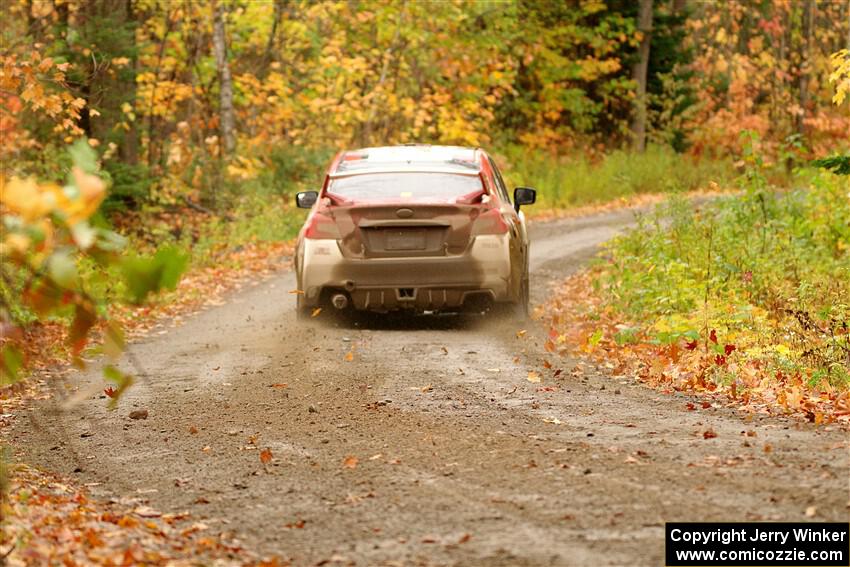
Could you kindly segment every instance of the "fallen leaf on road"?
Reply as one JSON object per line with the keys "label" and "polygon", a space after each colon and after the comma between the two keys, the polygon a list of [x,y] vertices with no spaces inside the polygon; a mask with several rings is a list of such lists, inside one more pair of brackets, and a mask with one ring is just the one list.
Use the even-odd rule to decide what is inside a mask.
{"label": "fallen leaf on road", "polygon": [[198,431],[197,427],[193,426],[190,426],[189,431],[190,434],[197,434],[198,432]]}
{"label": "fallen leaf on road", "polygon": [[539,383],[541,380],[539,373],[535,371],[529,371],[527,377],[528,381],[534,383]]}
{"label": "fallen leaf on road", "polygon": [[441,349],[444,355],[448,355],[448,349],[444,346],[442,346]]}
{"label": "fallen leaf on road", "polygon": [[344,460],[342,465],[346,468],[353,469],[357,467],[359,460],[357,457],[352,455],[353,456],[347,456]]}
{"label": "fallen leaf on road", "polygon": [[265,448],[260,452],[259,456],[260,460],[264,465],[269,463],[272,459],[272,453],[270,449],[269,448]]}
{"label": "fallen leaf on road", "polygon": [[554,417],[547,417],[549,418],[544,418],[543,422],[559,425],[563,423],[558,419],[559,418]]}
{"label": "fallen leaf on road", "polygon": [[287,387],[287,383],[273,383],[275,384],[271,384],[270,387],[275,388],[285,388]]}
{"label": "fallen leaf on road", "polygon": [[716,438],[718,436],[716,432],[712,429],[707,429],[707,430],[703,432],[703,438],[706,439]]}
{"label": "fallen leaf on road", "polygon": [[345,355],[344,360],[348,362],[349,362],[353,361],[354,357],[354,355],[353,351],[350,351]]}
{"label": "fallen leaf on road", "polygon": [[316,308],[314,308],[311,313],[311,318],[313,318],[318,317],[322,310],[321,306]]}
{"label": "fallen leaf on road", "polygon": [[817,508],[814,506],[810,506],[806,508],[805,512],[805,516],[811,518],[815,516],[817,512]]}
{"label": "fallen leaf on road", "polygon": [[116,396],[117,390],[110,386],[105,389],[104,390],[104,394],[111,398],[113,398]]}
{"label": "fallen leaf on road", "polygon": [[147,506],[139,506],[133,510],[133,513],[141,517],[146,518],[154,518],[162,516],[162,513]]}
{"label": "fallen leaf on road", "polygon": [[379,453],[380,454],[376,454],[370,457],[369,460],[376,460],[381,458],[382,456],[383,458],[383,454]]}
{"label": "fallen leaf on road", "polygon": [[527,330],[523,329],[516,332],[517,339],[518,338],[523,338],[527,334]]}
{"label": "fallen leaf on road", "polygon": [[432,384],[431,386],[430,384],[426,386],[421,388],[421,392],[424,393],[426,393],[432,391],[433,389]]}
{"label": "fallen leaf on road", "polygon": [[469,533],[465,533],[458,541],[457,543],[460,544],[466,543],[466,542],[470,541],[471,537],[472,537]]}
{"label": "fallen leaf on road", "polygon": [[285,528],[290,529],[302,529],[305,527],[306,521],[302,519],[295,522],[288,523],[284,525]]}
{"label": "fallen leaf on road", "polygon": [[544,359],[543,363],[543,367],[547,369],[551,369],[552,368],[552,364],[548,360]]}

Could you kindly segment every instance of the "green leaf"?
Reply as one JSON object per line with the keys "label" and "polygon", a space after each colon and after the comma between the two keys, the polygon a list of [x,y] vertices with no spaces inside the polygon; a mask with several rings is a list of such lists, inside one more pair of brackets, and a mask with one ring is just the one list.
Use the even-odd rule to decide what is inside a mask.
{"label": "green leaf", "polygon": [[115,252],[123,250],[127,243],[127,239],[123,236],[111,230],[97,229],[98,238],[97,247],[100,250],[108,252]]}
{"label": "green leaf", "polygon": [[66,289],[74,289],[77,279],[77,273],[76,264],[70,253],[66,250],[59,250],[51,255],[48,259],[47,263],[48,273],[51,279],[59,286]]}
{"label": "green leaf", "polygon": [[115,383],[118,386],[110,396],[111,398],[108,404],[108,408],[111,410],[116,408],[118,401],[125,391],[133,384],[134,380],[132,376],[124,373],[112,365],[107,365],[103,370],[104,377],[108,380]]}
{"label": "green leaf", "polygon": [[850,155],[836,155],[814,160],[811,163],[813,166],[829,170],[838,175],[850,175]]}
{"label": "green leaf", "polygon": [[23,364],[24,359],[23,354],[19,348],[12,344],[6,344],[0,352],[0,384],[5,385],[13,384],[20,380],[19,372]]}
{"label": "green leaf", "polygon": [[604,333],[602,329],[598,329],[588,338],[588,343],[593,346],[597,346],[603,337]]}
{"label": "green leaf", "polygon": [[149,294],[158,292],[162,289],[174,289],[186,267],[188,262],[188,256],[173,247],[166,247],[158,250],[154,256],[148,257],[131,256],[122,261],[122,268],[128,289],[134,302],[139,303],[143,302]]}
{"label": "green leaf", "polygon": [[123,332],[119,325],[114,322],[110,322],[107,326],[105,331],[103,349],[104,353],[112,359],[116,359],[123,351],[125,347],[125,340]]}
{"label": "green leaf", "polygon": [[85,139],[79,139],[69,147],[68,152],[74,164],[87,173],[93,174],[97,173],[99,169],[97,159],[97,155],[93,148],[89,145]]}
{"label": "green leaf", "polygon": [[75,243],[79,246],[80,249],[85,250],[92,246],[95,242],[97,234],[95,230],[86,222],[82,221],[75,224],[71,227],[71,233]]}

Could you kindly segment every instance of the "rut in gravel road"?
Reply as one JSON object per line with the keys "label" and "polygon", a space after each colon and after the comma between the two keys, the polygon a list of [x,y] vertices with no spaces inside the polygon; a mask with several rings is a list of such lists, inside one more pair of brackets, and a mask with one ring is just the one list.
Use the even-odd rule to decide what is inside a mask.
{"label": "rut in gravel road", "polygon": [[[575,361],[558,361],[565,369],[560,381],[527,382],[528,369],[542,369],[542,330],[530,322],[528,335],[518,339],[515,325],[481,318],[382,318],[364,328],[313,321],[300,325],[295,321],[292,273],[284,273],[234,295],[228,303],[193,316],[182,326],[131,346],[144,374],[113,413],[98,394],[59,414],[39,406],[18,421],[14,434],[28,461],[97,485],[92,491],[103,498],[143,497],[162,512],[188,511],[215,531],[236,532],[246,547],[306,565],[328,560],[357,564],[542,565],[662,565],[664,521],[805,520],[814,509],[814,520],[847,521],[849,493],[847,436],[840,431],[774,418],[751,418],[722,407],[688,412],[684,395],[665,395],[630,381],[570,372]],[[601,244],[634,219],[629,211],[533,225],[532,270],[533,302],[545,301],[550,283],[577,269]],[[80,388],[103,381],[94,369],[73,379]],[[263,467],[256,447],[271,449],[273,460]],[[148,420],[128,420],[132,409],[148,409]],[[710,428],[718,437],[703,439]]]}

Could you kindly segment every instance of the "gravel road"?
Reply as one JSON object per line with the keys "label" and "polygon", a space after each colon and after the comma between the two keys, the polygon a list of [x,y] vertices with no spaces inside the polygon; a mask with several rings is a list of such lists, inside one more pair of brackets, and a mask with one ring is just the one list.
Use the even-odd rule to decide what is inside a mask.
{"label": "gravel road", "polygon": [[[92,484],[93,494],[105,498],[146,498],[149,506],[165,512],[187,511],[215,531],[234,532],[247,548],[291,560],[294,564],[421,565],[663,565],[664,521],[847,520],[850,491],[847,435],[840,431],[777,418],[749,418],[728,408],[687,409],[688,396],[663,394],[634,382],[573,370],[576,361],[563,361],[562,379],[533,384],[526,379],[529,369],[542,369],[542,328],[531,322],[524,338],[510,322],[452,317],[383,318],[360,326],[334,324],[323,316],[299,325],[295,317],[292,273],[285,272],[232,295],[227,303],[193,315],[183,325],[131,345],[140,379],[113,413],[101,395],[94,395],[62,412],[43,404],[18,419],[13,434],[27,461]],[[552,283],[579,268],[601,244],[634,219],[629,211],[535,224],[532,228],[532,300],[545,301]],[[81,389],[103,382],[95,368],[71,379]],[[148,410],[147,420],[129,420],[131,410]],[[265,466],[258,455],[268,447],[273,459]],[[705,439],[702,432],[712,429],[718,437]]]}

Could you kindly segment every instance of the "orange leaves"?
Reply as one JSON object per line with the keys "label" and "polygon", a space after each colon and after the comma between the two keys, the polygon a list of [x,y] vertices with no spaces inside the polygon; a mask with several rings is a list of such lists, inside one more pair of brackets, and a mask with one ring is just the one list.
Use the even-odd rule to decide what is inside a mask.
{"label": "orange leaves", "polygon": [[273,457],[272,452],[268,447],[259,452],[259,458],[262,464],[266,465],[270,463]]}
{"label": "orange leaves", "polygon": [[253,563],[223,537],[210,534],[208,526],[196,520],[188,513],[171,514],[158,511],[143,501],[131,504],[108,503],[101,499],[89,499],[81,486],[63,483],[58,477],[32,469],[22,464],[14,467],[9,479],[8,497],[4,503],[4,535],[11,541],[26,540],[26,546],[3,546],[11,564],[47,565],[55,563],[59,556],[66,565],[101,564],[105,565],[178,564],[189,562],[218,563],[233,563],[239,554],[239,563]]}
{"label": "orange leaves", "polygon": [[357,467],[359,462],[358,457],[352,455],[348,455],[343,461],[343,467],[349,469],[353,469]]}
{"label": "orange leaves", "polygon": [[76,166],[72,168],[72,174],[77,190],[77,198],[69,201],[66,210],[64,211],[68,218],[68,224],[73,225],[92,216],[106,196],[106,186],[102,179],[95,175],[86,172],[81,168]]}

